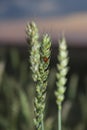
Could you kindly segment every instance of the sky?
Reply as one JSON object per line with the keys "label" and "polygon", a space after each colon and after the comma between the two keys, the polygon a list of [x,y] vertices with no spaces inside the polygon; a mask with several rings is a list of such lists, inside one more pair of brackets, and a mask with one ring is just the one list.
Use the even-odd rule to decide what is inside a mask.
{"label": "sky", "polygon": [[67,15],[75,13],[83,12],[87,12],[87,0],[0,0],[0,20],[17,19],[23,18],[38,17],[44,18],[56,16],[56,17],[61,16]]}

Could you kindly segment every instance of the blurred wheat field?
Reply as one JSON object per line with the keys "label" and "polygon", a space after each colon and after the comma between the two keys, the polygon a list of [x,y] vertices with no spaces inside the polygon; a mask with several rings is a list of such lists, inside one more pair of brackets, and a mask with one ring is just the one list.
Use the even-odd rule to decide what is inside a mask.
{"label": "blurred wheat field", "polygon": [[[35,90],[33,80],[32,82],[31,72],[29,68],[29,62],[28,49],[25,47],[1,47],[0,50],[0,130],[34,130],[33,123],[33,119],[34,115],[33,110],[33,106],[34,94]],[[87,73],[86,69],[87,61],[86,57],[87,53],[85,48],[81,49],[77,48],[69,48],[70,58],[70,70],[68,75],[67,90],[65,94],[65,99],[63,103],[62,116],[63,130],[86,130],[87,128],[87,105],[86,101],[87,97]],[[56,85],[55,83],[56,79],[55,75],[56,71],[56,64],[57,60],[56,56],[57,52],[57,47],[55,46],[56,47],[52,47],[52,55],[50,67],[50,72],[48,81],[47,94],[46,102],[45,119],[45,129],[48,130],[56,130],[57,128],[57,107],[55,101],[54,90],[56,89]]]}

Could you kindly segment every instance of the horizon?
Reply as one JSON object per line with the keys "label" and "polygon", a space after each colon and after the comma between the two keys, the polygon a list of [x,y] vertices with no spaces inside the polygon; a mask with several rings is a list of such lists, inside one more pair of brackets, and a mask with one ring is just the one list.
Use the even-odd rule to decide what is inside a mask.
{"label": "horizon", "polygon": [[[87,35],[86,37],[87,31],[87,15],[86,13],[84,14],[74,14],[67,17],[55,18],[56,19],[51,18],[45,19],[39,19],[35,20],[36,25],[37,24],[40,33],[40,37],[41,36],[46,33],[48,33],[51,37],[52,39],[57,41],[60,37],[61,38],[62,33],[63,31],[67,40],[68,41],[69,41],[70,46],[75,46],[80,45],[78,46],[83,46],[83,45],[87,47]],[[6,44],[16,43],[20,42],[19,45],[21,45],[25,44],[26,40],[26,36],[25,29],[26,23],[31,21],[31,19],[26,19],[28,20],[18,20],[10,21],[10,20],[8,21],[0,22],[0,41]]]}

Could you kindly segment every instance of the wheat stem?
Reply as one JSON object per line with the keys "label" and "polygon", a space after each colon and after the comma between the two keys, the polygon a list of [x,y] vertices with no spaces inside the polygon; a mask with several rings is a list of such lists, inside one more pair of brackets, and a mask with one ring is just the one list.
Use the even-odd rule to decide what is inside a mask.
{"label": "wheat stem", "polygon": [[68,54],[67,45],[65,39],[66,38],[62,38],[61,42],[60,40],[59,43],[59,53],[57,59],[58,57],[59,64],[58,62],[57,67],[58,71],[56,75],[57,79],[56,83],[57,87],[57,90],[55,91],[56,101],[58,109],[58,130],[61,130],[61,115],[62,103],[64,99],[64,95],[65,91],[66,90],[65,85],[67,81],[66,74],[67,76],[68,70],[68,65],[67,67],[68,63],[68,59],[69,61]]}
{"label": "wheat stem", "polygon": [[58,108],[58,130],[61,130],[61,105],[59,105]]}

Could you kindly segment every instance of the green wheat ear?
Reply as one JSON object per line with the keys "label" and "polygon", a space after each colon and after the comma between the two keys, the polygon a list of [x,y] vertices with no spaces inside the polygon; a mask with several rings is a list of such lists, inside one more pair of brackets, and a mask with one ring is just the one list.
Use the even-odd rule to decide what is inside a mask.
{"label": "green wheat ear", "polygon": [[39,38],[38,30],[36,24],[33,22],[29,23],[28,23],[26,27],[26,32],[28,40],[28,45],[29,45],[31,50],[29,50],[30,56],[29,61],[31,64],[31,69],[33,73],[32,76],[34,81],[37,81],[38,79],[39,66],[40,62],[40,45],[38,40]]}
{"label": "green wheat ear", "polygon": [[29,43],[31,47],[30,54],[30,58],[31,68],[33,75],[33,79],[35,83],[35,89],[36,93],[34,103],[34,112],[35,114],[34,123],[37,130],[44,130],[43,119],[44,117],[45,103],[46,94],[47,80],[49,72],[48,68],[50,60],[50,55],[51,51],[50,53],[51,42],[50,37],[47,35],[43,36],[43,37],[42,41],[39,41],[39,37],[38,30],[35,24],[35,23],[31,22],[33,23],[28,24],[26,30],[29,41]]}
{"label": "green wheat ear", "polygon": [[56,80],[57,90],[55,92],[57,107],[58,105],[58,130],[61,130],[61,111],[62,103],[64,99],[64,94],[66,89],[65,85],[67,81],[66,74],[67,76],[68,70],[68,61],[69,63],[68,53],[66,41],[64,37],[63,36],[62,40],[59,41],[59,53],[57,57],[59,64],[58,62],[57,67],[58,71],[56,75],[57,81]]}

